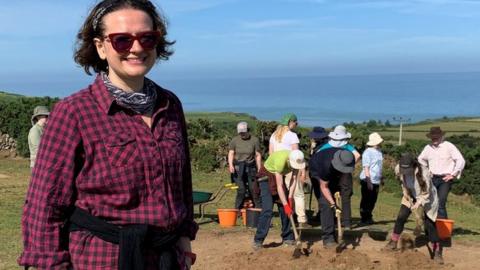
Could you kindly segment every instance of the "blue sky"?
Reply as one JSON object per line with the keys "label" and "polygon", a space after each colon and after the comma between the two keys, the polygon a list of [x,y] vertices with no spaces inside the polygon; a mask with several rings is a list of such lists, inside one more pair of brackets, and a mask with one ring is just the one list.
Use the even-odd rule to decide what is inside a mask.
{"label": "blue sky", "polygon": [[[471,0],[239,0],[156,0],[156,4],[163,9],[169,22],[169,37],[176,41],[175,52],[170,61],[162,63],[152,71],[155,77],[162,77],[166,79],[302,75],[325,75],[430,72],[447,72],[480,71],[480,1]],[[94,0],[19,0],[15,1],[2,1],[0,8],[0,47],[3,63],[0,67],[0,90],[15,90],[15,81],[28,79],[33,82],[49,81],[59,77],[66,81],[74,80],[86,81],[90,80],[72,60],[75,36],[90,7],[96,4]]]}

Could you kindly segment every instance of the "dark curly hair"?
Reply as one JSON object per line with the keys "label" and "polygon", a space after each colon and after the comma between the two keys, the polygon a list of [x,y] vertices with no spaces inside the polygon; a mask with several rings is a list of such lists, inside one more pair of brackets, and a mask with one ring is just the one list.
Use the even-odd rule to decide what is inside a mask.
{"label": "dark curly hair", "polygon": [[153,23],[153,29],[160,31],[160,41],[156,48],[157,56],[157,60],[167,60],[174,53],[170,48],[176,41],[171,42],[166,39],[167,33],[167,23],[164,17],[160,14],[150,0],[103,0],[98,3],[90,12],[84,23],[77,34],[76,47],[74,55],[75,62],[82,66],[87,74],[91,75],[90,69],[92,69],[97,73],[102,71],[106,72],[108,68],[108,64],[106,60],[102,60],[98,54],[94,42],[94,38],[98,38],[103,39],[104,33],[104,25],[102,19],[106,14],[126,8],[130,8],[143,11],[149,15]]}

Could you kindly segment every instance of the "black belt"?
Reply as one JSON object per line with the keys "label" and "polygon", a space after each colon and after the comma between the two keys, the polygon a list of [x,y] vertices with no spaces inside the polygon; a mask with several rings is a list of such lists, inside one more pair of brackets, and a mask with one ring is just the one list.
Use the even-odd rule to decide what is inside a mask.
{"label": "black belt", "polygon": [[446,174],[439,174],[441,175],[437,174],[433,174],[433,177],[440,178],[442,178],[446,176]]}
{"label": "black belt", "polygon": [[144,258],[143,251],[145,247],[149,247],[159,252],[159,269],[164,269],[175,270],[179,269],[176,253],[173,248],[179,237],[178,233],[169,233],[161,232],[152,228],[145,224],[121,226],[114,225],[94,216],[79,208],[75,208],[74,212],[70,217],[70,223],[69,231],[78,231],[85,230],[90,232],[97,237],[108,242],[119,245],[119,255],[118,262],[119,270],[144,270]]}

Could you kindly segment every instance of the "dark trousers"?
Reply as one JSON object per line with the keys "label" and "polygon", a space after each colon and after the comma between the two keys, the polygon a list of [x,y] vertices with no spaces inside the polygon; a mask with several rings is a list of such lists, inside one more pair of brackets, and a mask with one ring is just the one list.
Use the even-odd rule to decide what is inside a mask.
{"label": "dark trousers", "polygon": [[[402,204],[399,211],[397,218],[395,222],[394,231],[395,234],[400,234],[403,232],[405,223],[406,223],[411,213],[411,211],[409,208]],[[437,230],[435,224],[435,222],[430,219],[425,213],[424,215],[424,222],[425,232],[428,237],[430,242],[438,242],[440,241]]]}
{"label": "dark trousers", "polygon": [[372,221],[373,219],[372,213],[374,209],[378,196],[379,189],[379,185],[375,184],[371,184],[373,185],[373,189],[371,190],[368,189],[368,186],[366,181],[360,181],[361,185],[361,193],[362,195],[360,205],[360,209],[361,221],[363,222]]}
{"label": "dark trousers", "polygon": [[353,194],[353,179],[352,174],[342,174],[342,175],[339,182],[340,192],[342,203],[341,207],[342,209],[342,225],[346,227],[350,227],[351,225],[351,197]]}
{"label": "dark trousers", "polygon": [[433,184],[437,190],[437,193],[439,200],[438,218],[445,219],[449,218],[448,217],[446,207],[447,199],[450,189],[451,189],[452,181],[446,182],[442,179],[444,175],[434,175],[432,179]]}
{"label": "dark trousers", "polygon": [[320,193],[321,217],[322,239],[324,243],[331,242],[335,241],[335,222],[334,215],[335,215],[334,211],[330,206],[329,202],[327,201],[322,193]]}
{"label": "dark trousers", "polygon": [[[260,191],[262,204],[262,210],[258,219],[257,229],[256,233],[254,237],[254,241],[258,243],[263,243],[269,231],[273,214],[273,208],[274,200],[278,202],[278,196],[272,196],[270,190],[269,186],[268,181],[261,181],[257,184],[259,184]],[[283,241],[288,240],[294,240],[294,236],[291,227],[288,216],[285,214],[284,209],[282,203],[276,202],[278,210],[280,216],[282,228],[281,229],[281,236]]]}
{"label": "dark trousers", "polygon": [[248,190],[249,194],[253,200],[256,208],[261,208],[261,204],[259,199],[256,195],[253,190],[253,186],[257,170],[255,166],[249,166],[244,164],[240,165],[234,165],[235,169],[235,173],[233,175],[233,179],[235,183],[238,187],[235,202],[235,209],[239,209],[243,208],[243,203],[245,198],[247,194],[247,188]]}

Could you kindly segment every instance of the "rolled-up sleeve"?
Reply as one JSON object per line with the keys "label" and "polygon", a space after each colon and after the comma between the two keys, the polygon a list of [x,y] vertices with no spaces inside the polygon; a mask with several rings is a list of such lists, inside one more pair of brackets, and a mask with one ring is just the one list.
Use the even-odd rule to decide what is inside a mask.
{"label": "rolled-up sleeve", "polygon": [[455,145],[451,144],[451,148],[450,150],[452,159],[455,163],[454,168],[452,174],[455,174],[457,178],[460,178],[462,172],[465,166],[465,160],[462,155],[461,153]]}
{"label": "rolled-up sleeve", "polygon": [[74,200],[74,179],[76,151],[81,143],[80,135],[76,123],[73,111],[68,102],[62,101],[56,105],[50,116],[48,124],[45,129],[37,157],[36,164],[33,171],[24,206],[22,220],[22,229],[24,250],[18,260],[19,265],[36,267],[38,269],[61,269],[61,264],[69,263],[70,257],[66,239],[62,236],[67,213]]}

